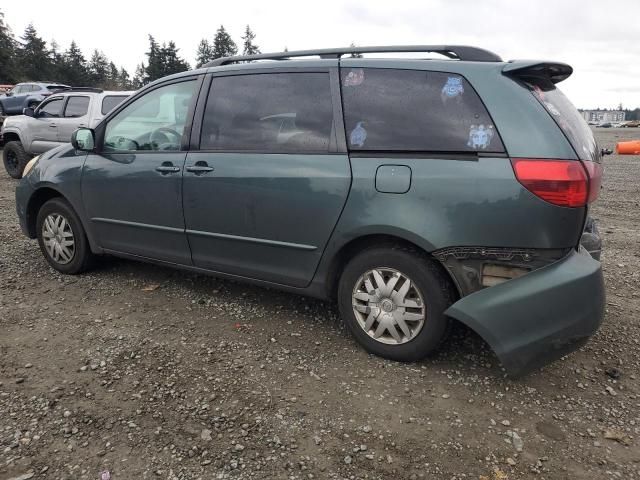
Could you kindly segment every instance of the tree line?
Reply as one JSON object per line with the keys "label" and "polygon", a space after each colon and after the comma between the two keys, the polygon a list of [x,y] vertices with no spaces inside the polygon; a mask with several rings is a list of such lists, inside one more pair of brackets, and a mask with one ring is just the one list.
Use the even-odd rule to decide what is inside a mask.
{"label": "tree line", "polygon": [[[48,45],[39,35],[33,24],[28,25],[22,35],[17,40],[4,20],[4,14],[0,10],[0,84],[12,84],[28,81],[50,81],[75,86],[87,86],[113,90],[124,90],[137,89],[150,82],[168,75],[189,70],[191,66],[181,55],[174,41],[159,43],[152,35],[148,35],[149,47],[145,55],[146,59],[137,66],[132,77],[123,66],[118,66],[101,51],[96,48],[87,59],[74,40],[65,51],[54,40]],[[211,40],[204,38],[199,43],[196,53],[196,68],[200,67],[208,62],[217,58],[238,54],[238,47],[222,24]],[[255,35],[247,24],[242,40],[242,54],[253,54],[260,53],[260,49],[255,43]]]}

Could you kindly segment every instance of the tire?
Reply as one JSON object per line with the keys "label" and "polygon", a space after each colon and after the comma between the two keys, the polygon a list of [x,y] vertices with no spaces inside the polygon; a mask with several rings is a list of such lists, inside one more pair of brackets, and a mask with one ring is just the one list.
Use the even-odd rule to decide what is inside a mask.
{"label": "tire", "polygon": [[[450,321],[443,313],[452,304],[453,296],[450,280],[428,256],[403,246],[373,247],[363,251],[348,262],[341,275],[338,288],[338,306],[344,322],[354,337],[367,351],[388,359],[405,362],[414,362],[422,359],[434,351],[441,344],[449,329]],[[378,271],[387,290],[381,289],[373,270]],[[392,335],[392,329],[379,326],[391,322],[397,335]],[[405,329],[397,319],[398,315],[404,321]],[[375,293],[371,296],[367,292],[372,287]],[[370,279],[368,284],[363,280],[365,276]],[[408,279],[410,283],[407,288],[404,283]],[[382,334],[374,338],[382,328]],[[389,289],[395,280],[395,286]],[[422,315],[423,321],[417,320]]]}
{"label": "tire", "polygon": [[4,144],[3,155],[3,160],[5,169],[10,176],[15,179],[20,179],[27,163],[32,157],[24,149],[20,141],[11,141]]}
{"label": "tire", "polygon": [[[78,216],[67,202],[61,198],[53,198],[45,203],[40,209],[37,216],[36,225],[38,242],[41,250],[47,261],[54,269],[65,274],[77,274],[87,270],[92,265],[94,257],[89,246],[85,231]],[[66,244],[70,239],[74,245]]]}

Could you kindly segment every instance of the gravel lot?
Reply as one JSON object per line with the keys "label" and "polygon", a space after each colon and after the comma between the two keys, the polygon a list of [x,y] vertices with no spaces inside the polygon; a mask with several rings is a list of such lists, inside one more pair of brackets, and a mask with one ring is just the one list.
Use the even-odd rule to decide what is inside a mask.
{"label": "gravel lot", "polygon": [[[311,299],[124,260],[106,259],[91,273],[77,277],[62,277],[47,266],[36,243],[21,236],[14,208],[14,181],[0,172],[0,478],[97,479],[107,469],[113,480],[152,479],[282,478],[381,479],[567,479],[640,478],[640,247],[640,157],[621,157],[607,156],[604,189],[594,211],[606,245],[603,258],[608,294],[606,319],[599,333],[583,349],[519,381],[508,380],[495,357],[478,337],[459,326],[438,355],[418,364],[399,364],[365,354],[346,333],[333,306]],[[640,130],[597,130],[601,146],[612,147],[620,138],[640,138]]]}

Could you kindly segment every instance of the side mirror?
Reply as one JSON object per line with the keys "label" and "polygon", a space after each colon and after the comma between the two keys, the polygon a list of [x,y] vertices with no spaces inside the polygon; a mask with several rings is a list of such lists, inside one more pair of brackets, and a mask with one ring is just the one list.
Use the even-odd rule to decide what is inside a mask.
{"label": "side mirror", "polygon": [[23,109],[23,114],[26,116],[31,117],[35,117],[35,112],[33,108],[31,107],[27,107]]}
{"label": "side mirror", "polygon": [[95,133],[93,129],[87,128],[78,128],[72,135],[71,142],[73,146],[76,150],[89,152],[93,152],[95,148]]}

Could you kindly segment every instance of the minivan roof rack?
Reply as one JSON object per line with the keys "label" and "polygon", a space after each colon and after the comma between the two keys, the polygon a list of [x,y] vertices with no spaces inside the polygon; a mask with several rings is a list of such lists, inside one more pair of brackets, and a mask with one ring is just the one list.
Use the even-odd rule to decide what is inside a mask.
{"label": "minivan roof rack", "polygon": [[334,48],[256,54],[252,55],[241,55],[219,58],[207,63],[202,67],[212,67],[226,65],[237,62],[259,60],[286,60],[296,57],[319,56],[327,59],[331,58],[338,59],[347,54],[380,53],[404,53],[408,52],[439,53],[449,58],[464,61],[493,62],[502,62],[501,57],[490,51],[477,47],[458,45],[406,45],[402,46],[374,46]]}

